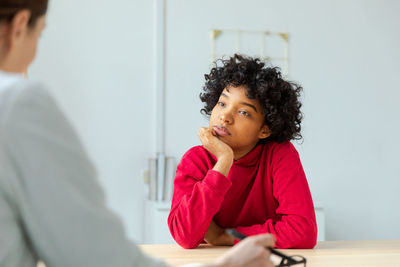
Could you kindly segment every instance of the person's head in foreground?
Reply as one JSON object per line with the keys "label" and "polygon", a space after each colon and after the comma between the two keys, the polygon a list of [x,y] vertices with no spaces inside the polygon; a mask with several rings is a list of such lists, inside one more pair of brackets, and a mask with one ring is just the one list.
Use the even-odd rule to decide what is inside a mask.
{"label": "person's head in foreground", "polygon": [[0,68],[2,71],[18,73],[24,72],[33,60],[36,54],[37,46],[40,35],[46,24],[46,14],[48,2],[47,0],[0,0],[0,47],[1,51],[0,58]]}
{"label": "person's head in foreground", "polygon": [[[8,116],[0,115],[0,246],[6,253],[0,253],[0,266],[23,267],[34,267],[40,258],[49,266],[168,266],[163,262],[145,257],[136,247],[127,240],[119,220],[106,208],[91,164],[85,161],[86,156],[72,129],[48,94],[43,93],[43,88],[32,87],[29,83],[15,83],[15,74],[25,72],[35,56],[39,37],[44,27],[47,8],[47,0],[0,0],[0,110]],[[220,257],[212,266],[272,266],[269,257],[269,251],[264,247],[273,246],[274,241],[270,235],[261,235],[247,240]],[[39,151],[48,158],[37,156]],[[48,140],[42,140],[47,136],[53,136]],[[23,140],[17,139],[21,136],[26,136]],[[16,145],[19,153],[14,153]],[[46,167],[36,167],[41,166],[46,162]],[[60,157],[64,161],[57,161]]]}
{"label": "person's head in foreground", "polygon": [[259,142],[275,141],[279,143],[302,138],[300,133],[302,116],[300,110],[301,104],[298,99],[302,88],[298,85],[284,80],[278,68],[266,66],[260,59],[235,54],[234,56],[226,60],[221,60],[222,66],[213,67],[209,74],[205,76],[206,82],[200,97],[204,104],[203,113],[210,116],[209,127],[222,141],[231,147],[235,155],[236,160],[246,155]]}

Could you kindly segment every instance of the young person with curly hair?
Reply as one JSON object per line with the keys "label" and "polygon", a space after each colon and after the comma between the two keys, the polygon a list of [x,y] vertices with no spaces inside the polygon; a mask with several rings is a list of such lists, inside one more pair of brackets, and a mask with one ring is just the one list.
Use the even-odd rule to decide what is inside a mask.
{"label": "young person with curly hair", "polygon": [[169,229],[176,242],[185,248],[194,248],[204,241],[214,245],[233,245],[236,241],[224,232],[225,228],[233,228],[246,235],[254,235],[262,233],[272,233],[276,238],[276,248],[312,248],[316,245],[317,229],[313,201],[298,153],[289,140],[301,138],[301,117],[299,96],[302,89],[299,85],[284,80],[277,68],[268,67],[260,59],[236,55],[227,60],[221,60],[222,66],[215,66],[205,78],[206,82],[200,97],[204,105],[202,113],[209,116],[209,127],[200,128],[198,135],[202,145],[194,147],[186,152],[177,168],[171,211],[168,218]]}

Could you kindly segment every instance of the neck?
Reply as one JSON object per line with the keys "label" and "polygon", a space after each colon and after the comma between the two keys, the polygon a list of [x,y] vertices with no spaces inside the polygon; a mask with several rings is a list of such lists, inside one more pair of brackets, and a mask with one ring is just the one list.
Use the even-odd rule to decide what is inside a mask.
{"label": "neck", "polygon": [[256,143],[254,144],[249,146],[245,148],[235,149],[233,149],[234,155],[234,160],[238,160],[242,158],[247,155],[250,151],[254,149],[254,147],[258,144]]}
{"label": "neck", "polygon": [[24,75],[26,76],[26,72],[24,71],[19,71],[15,69],[11,68],[8,68],[0,64],[0,71],[2,72],[11,74]]}
{"label": "neck", "polygon": [[[20,51],[16,49],[10,49],[9,45],[7,44],[6,39],[3,34],[0,38],[0,70],[4,72],[11,73],[17,73],[24,74],[26,71],[27,65],[26,67],[24,62],[19,55],[21,51]],[[1,29],[0,31],[0,35],[2,33]]]}
{"label": "neck", "polygon": [[[22,69],[18,64],[13,64],[12,62],[14,61],[10,60],[7,56],[5,57],[1,57],[0,60],[0,71],[7,72],[7,73],[26,74],[26,70]],[[4,60],[1,60],[2,59]]]}

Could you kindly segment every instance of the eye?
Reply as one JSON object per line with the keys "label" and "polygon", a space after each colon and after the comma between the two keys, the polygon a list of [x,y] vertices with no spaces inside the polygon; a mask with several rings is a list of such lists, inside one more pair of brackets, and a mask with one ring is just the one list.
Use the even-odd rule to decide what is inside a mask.
{"label": "eye", "polygon": [[245,116],[250,116],[250,114],[246,111],[242,110],[240,111],[239,112],[239,113]]}
{"label": "eye", "polygon": [[220,101],[216,104],[219,106],[224,107],[225,105],[225,103],[221,101]]}

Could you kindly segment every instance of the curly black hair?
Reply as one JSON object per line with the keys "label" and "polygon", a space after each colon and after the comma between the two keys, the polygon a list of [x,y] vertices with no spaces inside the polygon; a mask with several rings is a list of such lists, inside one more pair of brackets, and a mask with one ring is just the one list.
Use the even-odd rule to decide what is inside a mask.
{"label": "curly black hair", "polygon": [[[243,55],[236,54],[227,60],[221,59],[216,61],[209,74],[205,74],[206,81],[200,96],[201,101],[204,102],[204,108],[201,109],[201,113],[209,117],[212,110],[217,103],[222,92],[227,86],[245,86],[247,89],[247,97],[251,99],[255,99],[259,100],[265,120],[265,124],[269,127],[271,134],[268,138],[260,140],[260,142],[274,141],[280,143],[294,139],[298,140],[302,138],[301,133],[301,123],[303,116],[300,110],[302,105],[299,99],[302,87],[295,83],[284,80],[278,67],[268,67],[265,62],[257,58],[248,57]],[[222,62],[222,66],[217,65]]]}

